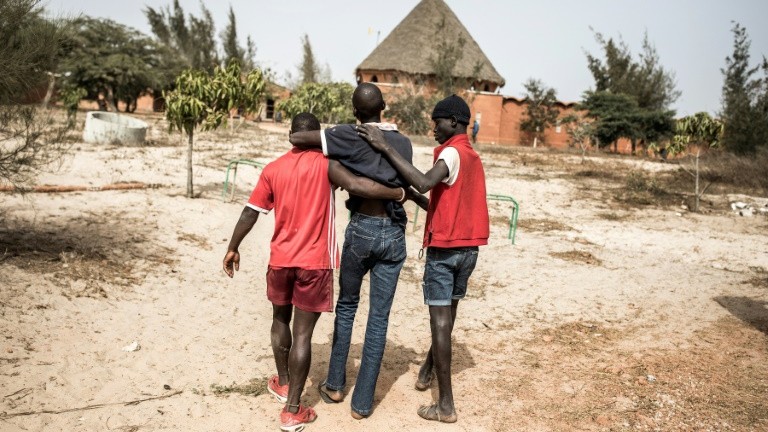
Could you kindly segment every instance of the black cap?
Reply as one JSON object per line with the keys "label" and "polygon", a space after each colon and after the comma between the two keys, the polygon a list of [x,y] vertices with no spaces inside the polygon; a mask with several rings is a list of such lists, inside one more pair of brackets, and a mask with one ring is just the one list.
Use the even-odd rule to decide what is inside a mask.
{"label": "black cap", "polygon": [[433,111],[431,118],[433,119],[454,117],[459,122],[468,125],[470,117],[470,109],[466,102],[460,97],[454,94],[438,102]]}

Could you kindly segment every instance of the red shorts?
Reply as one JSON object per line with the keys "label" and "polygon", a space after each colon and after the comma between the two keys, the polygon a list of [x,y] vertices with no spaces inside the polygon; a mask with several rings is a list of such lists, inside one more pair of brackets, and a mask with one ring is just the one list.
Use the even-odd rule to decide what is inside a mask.
{"label": "red shorts", "polygon": [[291,304],[300,309],[309,312],[333,312],[333,269],[325,269],[309,270],[293,267],[282,268],[269,266],[267,273],[267,297],[274,304],[279,306]]}

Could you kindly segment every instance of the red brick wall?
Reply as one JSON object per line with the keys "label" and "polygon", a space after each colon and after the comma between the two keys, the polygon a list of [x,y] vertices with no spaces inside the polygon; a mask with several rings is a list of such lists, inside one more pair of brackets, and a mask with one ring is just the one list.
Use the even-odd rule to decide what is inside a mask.
{"label": "red brick wall", "polygon": [[499,143],[500,131],[503,125],[502,110],[503,97],[500,95],[484,93],[472,93],[466,98],[470,104],[471,116],[469,124],[469,131],[471,134],[471,128],[479,113],[480,115],[480,127],[477,139],[478,142],[487,143]]}

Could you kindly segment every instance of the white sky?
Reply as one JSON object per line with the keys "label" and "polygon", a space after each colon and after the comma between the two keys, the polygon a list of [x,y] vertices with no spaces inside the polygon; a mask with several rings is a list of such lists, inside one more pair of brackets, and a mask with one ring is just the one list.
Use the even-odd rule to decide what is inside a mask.
{"label": "white sky", "polygon": [[[608,37],[621,37],[636,55],[639,51],[645,30],[660,56],[661,63],[676,74],[678,88],[683,93],[674,107],[681,116],[701,111],[718,112],[723,81],[721,70],[732,51],[732,20],[745,26],[752,42],[751,60],[756,66],[768,52],[768,1],[762,0],[562,0],[446,0],[507,83],[501,93],[519,97],[523,91],[522,83],[532,76],[557,90],[559,100],[578,101],[584,91],[594,85],[586,64],[585,51],[599,54],[590,26]],[[247,0],[213,1],[203,1],[214,17],[218,31],[224,30],[229,4],[235,9],[239,35],[243,40],[250,34],[257,47],[257,63],[275,70],[279,82],[288,71],[294,75],[302,56],[300,36],[308,33],[317,61],[330,67],[334,80],[354,83],[354,70],[376,46],[378,31],[382,40],[417,4],[419,0],[390,0],[383,2],[367,2],[334,0],[307,0],[261,1]],[[74,16],[80,14],[109,18],[147,33],[150,29],[142,12],[146,4],[156,8],[171,4],[173,0],[46,0],[46,7],[52,15]],[[180,0],[185,11],[199,15],[199,0]]]}

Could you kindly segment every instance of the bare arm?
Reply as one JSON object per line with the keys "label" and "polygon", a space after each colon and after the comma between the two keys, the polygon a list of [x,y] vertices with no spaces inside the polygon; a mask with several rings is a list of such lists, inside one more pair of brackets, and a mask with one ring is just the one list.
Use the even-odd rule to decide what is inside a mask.
{"label": "bare arm", "polygon": [[428,210],[428,204],[429,200],[426,196],[419,193],[412,188],[407,189],[407,198],[415,203],[424,210]]}
{"label": "bare arm", "polygon": [[321,137],[322,130],[315,130],[309,131],[294,132],[289,135],[289,142],[293,145],[297,147],[304,148],[320,148],[322,144]]}
{"label": "bare arm", "polygon": [[225,256],[223,262],[223,269],[228,276],[232,278],[235,270],[239,271],[240,254],[238,250],[241,242],[250,231],[255,224],[259,216],[259,212],[245,206],[236,225]]}
{"label": "bare arm", "polygon": [[333,160],[329,160],[329,178],[332,184],[348,191],[349,193],[363,198],[376,199],[399,200],[404,197],[405,192],[403,188],[391,188],[380,184],[366,177],[358,176],[352,173],[337,161]]}
{"label": "bare arm", "polygon": [[437,184],[448,176],[448,168],[444,161],[440,160],[425,174],[420,171],[407,161],[393,148],[386,141],[382,133],[377,127],[370,125],[357,125],[358,135],[364,139],[374,148],[381,152],[398,172],[403,176],[408,183],[421,193],[424,193],[430,190]]}

